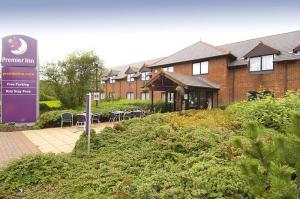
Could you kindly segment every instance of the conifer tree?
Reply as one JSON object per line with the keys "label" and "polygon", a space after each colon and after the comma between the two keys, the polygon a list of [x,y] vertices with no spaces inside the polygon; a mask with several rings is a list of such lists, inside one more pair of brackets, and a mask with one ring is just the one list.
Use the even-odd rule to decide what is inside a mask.
{"label": "conifer tree", "polygon": [[295,117],[293,125],[288,129],[286,130],[285,134],[279,133],[275,135],[270,135],[266,129],[258,128],[256,124],[251,124],[247,133],[246,134],[246,140],[236,139],[234,144],[241,149],[246,157],[241,161],[240,166],[243,173],[250,187],[250,191],[255,197],[260,198],[287,199],[300,199],[299,187],[300,165],[300,112]]}

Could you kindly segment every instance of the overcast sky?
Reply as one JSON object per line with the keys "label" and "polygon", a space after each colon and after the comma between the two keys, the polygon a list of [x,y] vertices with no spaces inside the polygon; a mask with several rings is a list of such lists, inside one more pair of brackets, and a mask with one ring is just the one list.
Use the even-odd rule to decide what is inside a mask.
{"label": "overcast sky", "polygon": [[107,67],[116,66],[133,62],[165,56],[169,55],[200,40],[216,45],[222,44],[274,34],[292,31],[300,29],[300,1],[278,0],[250,0],[246,1],[240,0],[164,0],[0,0],[0,37],[12,34],[24,34],[36,38],[39,43],[39,51],[41,63],[49,62],[64,58],[68,54],[76,50],[95,50]]}

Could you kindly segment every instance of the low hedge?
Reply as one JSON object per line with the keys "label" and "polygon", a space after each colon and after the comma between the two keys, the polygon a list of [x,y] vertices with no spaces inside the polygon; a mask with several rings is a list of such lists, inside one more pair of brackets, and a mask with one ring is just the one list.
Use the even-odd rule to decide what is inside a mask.
{"label": "low hedge", "polygon": [[[92,105],[92,112],[95,113],[101,113],[102,116],[101,121],[108,121],[109,119],[109,115],[112,110],[123,110],[121,111],[129,110],[133,110],[140,109],[144,110],[149,109],[151,108],[151,104],[150,101],[140,100],[133,100],[122,99],[118,100],[105,100],[100,102],[98,108],[95,107],[95,104]],[[76,114],[81,113],[85,111],[85,107],[81,107],[74,110],[67,109],[57,110],[59,108],[48,108],[51,110],[42,112],[35,126],[35,128],[45,128],[56,127],[60,126],[61,116],[62,113],[68,112],[74,114]],[[162,102],[157,102],[154,106],[156,112],[164,112],[163,108],[164,106]],[[45,105],[42,106],[46,106],[46,103],[40,103]]]}

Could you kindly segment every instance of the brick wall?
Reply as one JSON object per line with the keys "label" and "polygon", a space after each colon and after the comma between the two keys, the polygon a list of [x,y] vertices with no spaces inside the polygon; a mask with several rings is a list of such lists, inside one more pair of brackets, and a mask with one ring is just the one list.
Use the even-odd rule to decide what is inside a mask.
{"label": "brick wall", "polygon": [[[220,87],[218,94],[214,93],[214,104],[218,103],[220,105],[227,104],[232,101],[238,101],[247,99],[247,93],[250,91],[255,91],[261,89],[271,90],[275,92],[275,96],[279,97],[284,95],[285,89],[290,90],[300,90],[300,61],[295,61],[287,63],[274,63],[274,69],[275,70],[258,74],[252,73],[249,72],[249,66],[245,66],[233,69],[228,69],[228,59],[225,57],[221,57],[217,58],[213,58],[209,60],[209,73],[205,75],[201,75],[201,77],[205,78],[219,85]],[[135,99],[141,99],[142,86],[146,83],[139,77],[133,82],[129,83],[126,78],[121,80],[117,80],[115,84],[109,84],[109,81],[105,86],[105,90],[108,97],[109,92],[115,92],[117,98],[127,98],[127,92],[133,92]],[[192,76],[192,62],[174,65],[174,72],[186,75]],[[154,95],[154,101],[161,100],[161,92],[155,90]],[[157,68],[153,70],[161,70],[161,68]],[[150,93],[150,100],[151,98],[151,91]]]}

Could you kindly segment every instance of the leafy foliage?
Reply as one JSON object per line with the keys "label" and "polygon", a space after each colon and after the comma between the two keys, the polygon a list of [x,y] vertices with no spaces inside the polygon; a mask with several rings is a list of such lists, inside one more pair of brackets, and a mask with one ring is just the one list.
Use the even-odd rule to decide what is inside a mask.
{"label": "leafy foliage", "polygon": [[[102,115],[102,120],[104,121],[108,121],[109,115],[109,113],[113,110],[132,110],[141,109],[145,110],[150,109],[151,105],[150,101],[144,100],[134,100],[121,99],[117,100],[110,100],[100,101],[99,106],[99,108],[95,107],[95,104],[92,104],[92,112],[95,113],[101,113]],[[65,112],[69,112],[75,114],[81,113],[85,111],[85,107],[78,108],[73,110],[57,110],[58,101],[49,101],[45,102],[41,102],[40,104],[45,107],[43,107],[43,112],[39,118],[35,126],[37,128],[42,128],[55,127],[60,126],[60,118],[62,113]],[[157,102],[153,105],[155,106],[157,111],[161,111],[163,106],[162,102]],[[46,111],[49,110],[51,111]]]}
{"label": "leafy foliage", "polygon": [[287,127],[291,125],[292,121],[292,116],[293,112],[300,112],[300,98],[298,93],[289,93],[286,97],[277,99],[276,100],[269,96],[258,100],[246,101],[241,102],[230,105],[225,109],[229,114],[233,115],[236,120],[244,124],[244,126],[247,126],[249,122],[255,122],[264,126],[268,128],[273,128],[280,131],[284,131]]}
{"label": "leafy foliage", "polygon": [[[175,113],[154,114],[145,118],[127,120],[117,124],[114,128],[107,128],[98,134],[92,133],[91,140],[91,153],[87,155],[86,137],[83,133],[70,156],[54,156],[54,161],[36,161],[40,157],[25,158],[0,171],[0,197],[14,197],[19,195],[19,188],[23,189],[22,197],[29,198],[205,198],[209,199],[216,198],[279,198],[295,198],[297,186],[299,187],[300,126],[299,117],[292,118],[292,107],[297,107],[298,99],[294,96],[287,96],[286,99],[273,100],[268,98],[229,105],[225,111],[217,109],[209,111],[197,111],[193,110]],[[264,114],[259,112],[267,111],[271,114],[280,114],[276,111],[268,110],[269,102],[273,108],[279,106],[279,110],[286,110],[285,118],[281,118],[284,127],[278,126],[278,120],[272,120],[267,123],[267,118],[254,120],[255,125],[249,126],[249,118]],[[59,168],[63,171],[52,174],[52,169],[42,170],[42,175],[38,172],[40,168],[56,168],[56,165],[65,165]],[[20,173],[24,173],[28,176],[33,175],[31,180],[23,182],[19,177]],[[253,111],[248,111],[252,107],[248,104],[254,105]],[[34,165],[35,161],[40,166]]]}
{"label": "leafy foliage", "polygon": [[94,84],[95,74],[95,64],[98,64],[100,71],[100,76],[103,70],[102,61],[98,57],[92,50],[87,52],[75,52],[71,54],[64,60],[54,64],[50,64],[45,68],[44,75],[47,79],[48,84],[53,88],[56,96],[60,101],[65,108],[74,108],[82,105],[85,99],[86,93],[92,91],[95,86]]}

